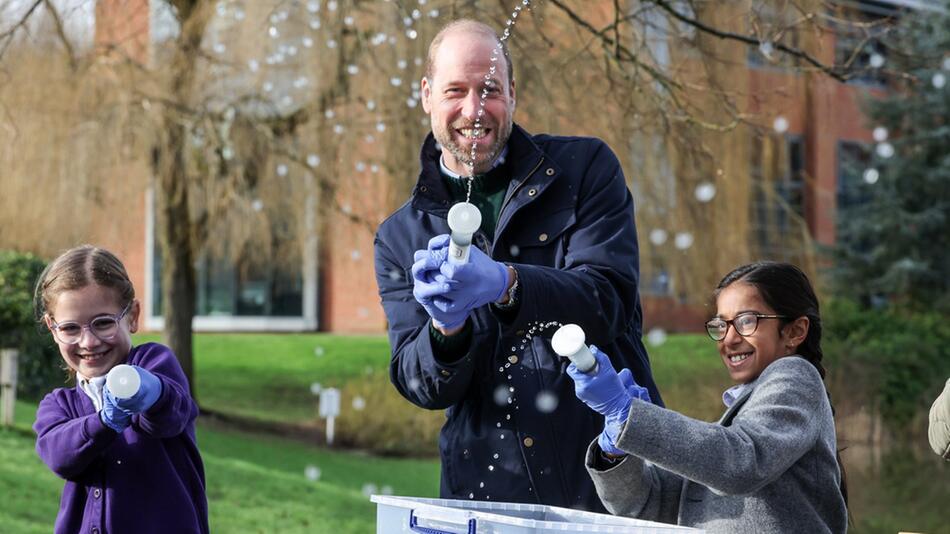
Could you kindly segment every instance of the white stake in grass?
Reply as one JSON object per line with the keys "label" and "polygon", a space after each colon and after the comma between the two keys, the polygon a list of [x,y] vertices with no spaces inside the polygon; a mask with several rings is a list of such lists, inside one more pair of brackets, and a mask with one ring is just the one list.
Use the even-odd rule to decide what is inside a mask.
{"label": "white stake in grass", "polygon": [[553,350],[560,356],[570,359],[580,371],[589,374],[596,374],[598,370],[597,362],[594,356],[585,342],[586,338],[585,334],[582,328],[575,324],[568,324],[561,327],[557,330],[552,338],[551,342]]}
{"label": "white stake in grass", "polygon": [[451,230],[451,236],[449,248],[448,261],[454,264],[462,264],[467,263],[473,234],[479,229],[481,222],[481,213],[475,205],[467,202],[459,202],[452,206],[448,214],[448,224]]}

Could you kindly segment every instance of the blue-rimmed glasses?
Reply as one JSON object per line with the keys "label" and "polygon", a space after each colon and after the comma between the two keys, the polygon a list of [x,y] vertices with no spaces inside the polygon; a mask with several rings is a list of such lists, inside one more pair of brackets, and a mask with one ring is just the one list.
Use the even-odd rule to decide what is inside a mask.
{"label": "blue-rimmed glasses", "polygon": [[72,321],[57,323],[50,318],[50,328],[55,338],[61,343],[68,345],[78,344],[81,339],[84,330],[88,330],[94,337],[104,342],[111,342],[119,332],[119,324],[122,319],[129,311],[132,305],[131,301],[118,315],[101,315],[94,318],[85,325]]}
{"label": "blue-rimmed glasses", "polygon": [[726,336],[728,331],[729,325],[732,325],[738,335],[743,337],[750,336],[756,331],[758,323],[760,319],[784,319],[788,316],[762,314],[754,312],[744,312],[737,315],[732,320],[725,320],[721,318],[713,318],[705,323],[707,333],[712,340],[717,341],[722,341]]}

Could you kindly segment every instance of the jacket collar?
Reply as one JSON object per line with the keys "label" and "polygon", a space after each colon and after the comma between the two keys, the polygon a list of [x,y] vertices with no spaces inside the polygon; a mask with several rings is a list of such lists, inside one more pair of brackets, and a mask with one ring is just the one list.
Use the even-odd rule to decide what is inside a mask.
{"label": "jacket collar", "polygon": [[[445,216],[450,206],[451,196],[441,176],[439,162],[442,153],[430,131],[423,144],[420,155],[421,170],[417,183],[412,192],[412,206],[417,209]],[[512,172],[512,182],[509,187],[506,197],[510,197],[519,184],[525,180],[544,158],[544,153],[533,141],[528,133],[518,125],[514,124],[507,144],[508,150],[507,158]]]}

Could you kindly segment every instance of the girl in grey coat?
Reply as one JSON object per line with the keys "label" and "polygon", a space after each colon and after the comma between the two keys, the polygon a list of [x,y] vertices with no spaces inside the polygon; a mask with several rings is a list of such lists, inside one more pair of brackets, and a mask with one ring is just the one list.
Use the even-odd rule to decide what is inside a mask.
{"label": "girl in grey coat", "polygon": [[593,374],[584,374],[572,364],[568,367],[578,398],[605,417],[605,430],[589,447],[585,462],[601,500],[611,513],[706,529],[710,533],[747,533],[780,532],[838,533],[847,532],[847,497],[841,464],[837,455],[833,410],[823,383],[824,373],[820,343],[821,327],[817,298],[806,276],[797,268],[785,263],[764,262],[741,266],[723,278],[716,290],[717,315],[706,323],[707,332],[717,343],[722,360],[736,385],[724,393],[725,412],[718,423],[702,422],[644,401],[643,389],[636,385],[627,371],[615,372],[608,357],[593,347],[598,364]]}

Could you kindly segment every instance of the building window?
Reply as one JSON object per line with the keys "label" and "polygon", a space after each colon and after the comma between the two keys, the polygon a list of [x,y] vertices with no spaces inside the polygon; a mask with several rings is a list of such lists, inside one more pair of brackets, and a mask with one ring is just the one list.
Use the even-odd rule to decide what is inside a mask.
{"label": "building window", "polygon": [[859,73],[850,79],[849,83],[882,87],[886,86],[887,80],[881,68],[886,66],[888,54],[886,47],[882,44],[880,37],[891,25],[887,23],[901,14],[893,2],[862,0],[839,0],[833,9],[837,21],[834,25],[835,37],[835,65],[848,65],[849,70]]}
{"label": "building window", "polygon": [[803,138],[796,136],[765,136],[755,138],[753,145],[753,162],[751,167],[752,185],[751,221],[754,239],[760,256],[783,261],[795,261],[801,251],[803,228],[805,159]]}
{"label": "building window", "polygon": [[[316,239],[300,240],[290,235],[281,236],[279,231],[265,240],[269,245],[264,249],[259,246],[247,246],[237,253],[228,250],[227,245],[205,248],[196,260],[195,330],[234,331],[294,331],[315,330],[317,326]],[[153,201],[149,198],[148,230],[149,264],[146,285],[149,302],[146,329],[159,330],[164,328],[161,273],[163,257],[155,235],[158,222],[154,216]]]}

